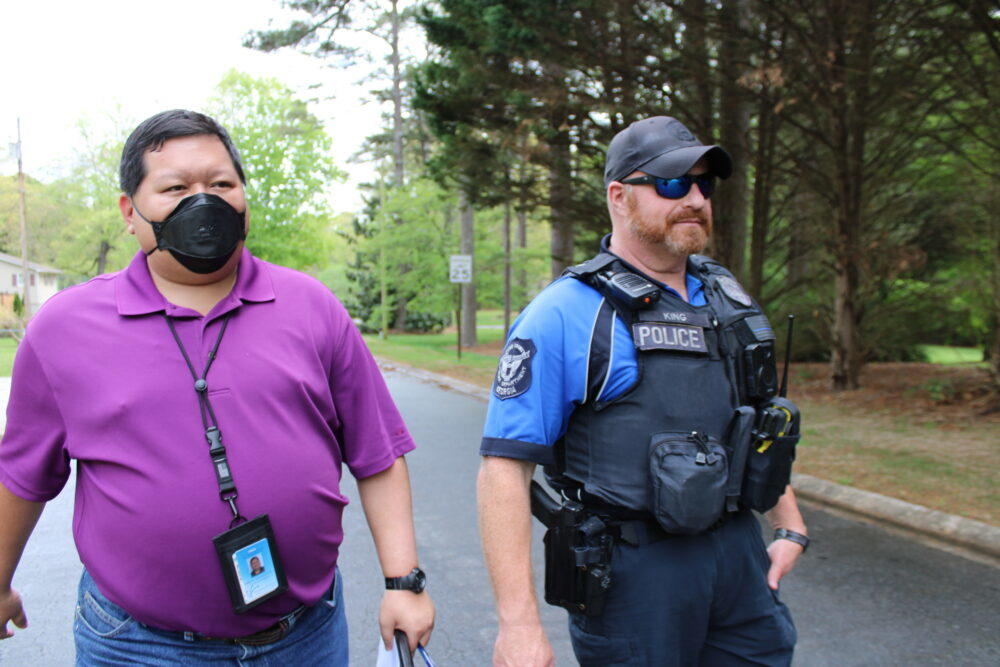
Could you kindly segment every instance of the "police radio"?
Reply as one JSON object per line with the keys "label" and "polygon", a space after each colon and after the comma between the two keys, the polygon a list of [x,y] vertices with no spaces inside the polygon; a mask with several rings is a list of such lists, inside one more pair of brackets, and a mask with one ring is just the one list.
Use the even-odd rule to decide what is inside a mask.
{"label": "police radio", "polygon": [[626,271],[618,272],[597,272],[593,277],[604,286],[611,298],[632,311],[643,309],[653,304],[658,300],[660,292],[659,288],[649,281],[633,273]]}
{"label": "police radio", "polygon": [[[796,405],[786,398],[790,360],[794,315],[788,315],[788,334],[786,342],[786,351],[781,386],[777,396],[772,396],[758,411],[757,419],[753,432],[755,450],[760,453],[766,452],[777,438],[799,434],[801,415]],[[768,346],[770,350],[772,370],[774,368],[773,349]],[[776,382],[776,370],[770,376],[771,383]],[[756,346],[749,346],[746,353]],[[761,387],[765,383],[761,379]]]}

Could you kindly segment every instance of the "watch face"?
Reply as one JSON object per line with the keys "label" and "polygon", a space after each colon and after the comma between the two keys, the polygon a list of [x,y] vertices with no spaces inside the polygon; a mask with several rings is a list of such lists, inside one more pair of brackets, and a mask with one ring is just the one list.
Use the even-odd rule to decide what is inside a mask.
{"label": "watch face", "polygon": [[426,583],[426,577],[425,573],[421,570],[417,569],[414,574],[414,582],[411,590],[416,593],[421,593],[425,589]]}

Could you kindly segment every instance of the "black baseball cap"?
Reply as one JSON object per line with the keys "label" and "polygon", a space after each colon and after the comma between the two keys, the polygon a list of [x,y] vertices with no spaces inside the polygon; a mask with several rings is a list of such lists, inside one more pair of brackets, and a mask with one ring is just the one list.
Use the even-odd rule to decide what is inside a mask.
{"label": "black baseball cap", "polygon": [[715,145],[705,146],[677,119],[666,116],[656,116],[636,121],[614,136],[608,148],[604,179],[605,187],[613,181],[618,181],[635,171],[640,171],[652,176],[669,179],[684,175],[702,156],[706,157],[710,173],[724,179],[732,174],[732,159],[725,150]]}

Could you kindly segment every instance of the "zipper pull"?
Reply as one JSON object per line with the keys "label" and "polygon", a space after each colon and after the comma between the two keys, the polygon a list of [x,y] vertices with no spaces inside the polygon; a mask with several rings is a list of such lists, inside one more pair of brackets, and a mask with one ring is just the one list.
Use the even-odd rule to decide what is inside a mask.
{"label": "zipper pull", "polygon": [[708,449],[708,439],[705,434],[697,431],[692,431],[689,437],[697,446],[699,450],[695,458],[696,465],[712,465],[718,461],[719,457]]}
{"label": "zipper pull", "polygon": [[692,431],[689,438],[698,445],[701,450],[707,453],[707,449],[708,439],[704,434],[698,431]]}

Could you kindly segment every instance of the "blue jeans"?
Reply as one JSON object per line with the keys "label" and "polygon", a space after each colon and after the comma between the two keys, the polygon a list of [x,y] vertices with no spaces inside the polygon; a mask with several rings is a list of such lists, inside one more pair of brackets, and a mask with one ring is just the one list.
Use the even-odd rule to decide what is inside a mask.
{"label": "blue jeans", "polygon": [[759,665],[773,667],[787,667],[791,662],[797,634],[790,614],[775,592],[767,586],[766,576],[770,563],[756,518],[747,510],[731,516],[725,524],[711,532],[689,536],[675,536],[637,548],[623,543],[616,544],[612,558],[612,583],[602,616],[590,617],[571,613],[569,628],[576,658],[583,667],[613,665],[675,667],[700,665],[706,667]]}
{"label": "blue jeans", "polygon": [[223,664],[260,667],[294,665],[318,665],[339,667],[348,665],[348,629],[343,603],[342,577],[338,569],[332,589],[313,607],[286,617],[291,628],[287,636],[280,640],[264,646],[250,646],[218,640],[199,640],[191,633],[170,632],[143,625],[101,594],[91,577],[85,570],[80,581],[74,628],[77,666],[138,664],[145,665],[214,665]]}

